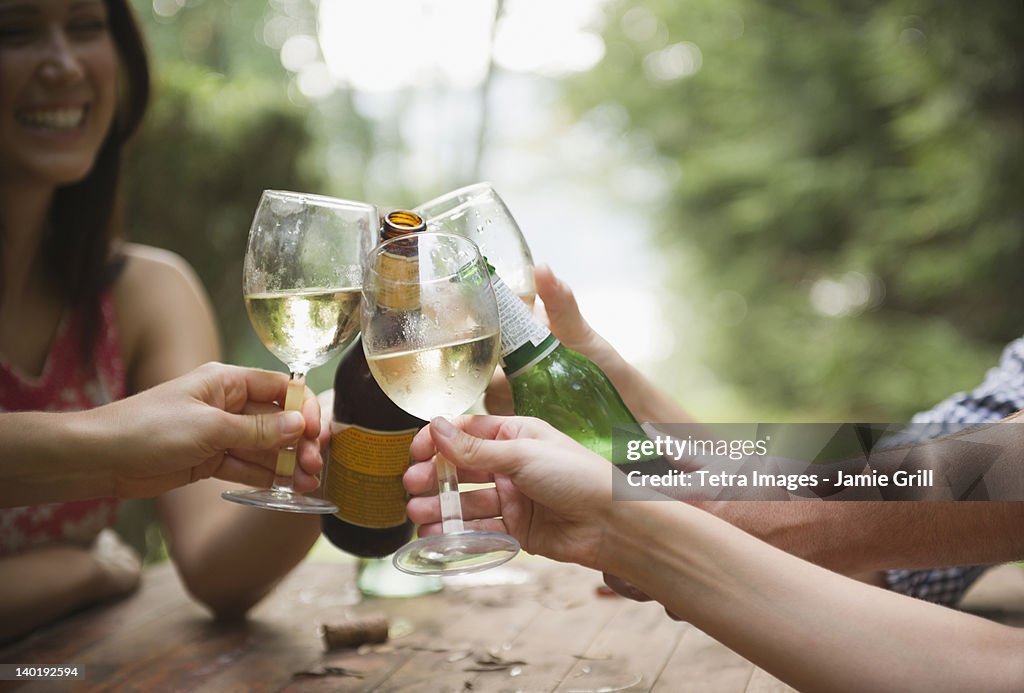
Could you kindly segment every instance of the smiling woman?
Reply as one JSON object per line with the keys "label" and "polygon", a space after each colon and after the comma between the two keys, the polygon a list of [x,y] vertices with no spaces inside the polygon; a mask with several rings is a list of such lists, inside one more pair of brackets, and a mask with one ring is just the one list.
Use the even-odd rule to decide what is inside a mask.
{"label": "smiling woman", "polygon": [[[206,296],[189,265],[169,252],[122,243],[117,195],[123,146],[143,118],[149,95],[150,80],[144,44],[127,0],[0,0],[0,418],[11,412],[68,412],[99,407],[176,378],[220,356],[216,327]],[[79,489],[61,502],[0,509],[0,582],[12,588],[0,594],[0,639],[21,634],[41,623],[134,586],[135,579],[111,583],[95,538],[113,521],[120,499],[90,498]],[[157,504],[175,562],[189,590],[217,613],[240,614],[264,595],[300,558],[318,535],[319,524],[310,518],[256,517],[218,500],[223,486],[206,481],[160,495]],[[1,459],[2,471],[44,463],[22,453],[17,460]],[[154,451],[135,444],[140,469]],[[78,486],[101,488],[92,483],[104,470],[99,468]],[[266,552],[248,551],[257,536]]]}
{"label": "smiling woman", "polygon": [[106,28],[106,9],[99,0],[90,0],[66,8],[57,3],[8,2],[0,5],[0,40],[3,46],[3,91],[5,111],[14,115],[13,121],[5,122],[13,131],[5,130],[5,149],[4,178],[16,176],[30,186],[38,180],[63,184],[78,181],[88,172],[111,123],[116,97],[117,54]]}
{"label": "smiling woman", "polygon": [[[0,351],[32,373],[41,368],[43,349],[52,335],[58,309],[52,299],[57,297],[75,304],[88,315],[87,334],[99,311],[98,298],[108,270],[109,246],[113,236],[114,198],[122,144],[140,123],[149,96],[149,76],[142,39],[126,6],[119,2],[107,4],[98,0],[41,0],[1,0],[0,5],[0,181],[4,198],[0,223],[5,239],[3,254],[3,302],[0,306]],[[35,255],[45,256],[54,286],[48,306],[31,305],[32,294],[21,295],[32,274]],[[38,309],[45,317],[34,332],[32,322],[19,321],[15,340],[4,331],[17,306]],[[119,63],[127,67],[121,97],[118,103]]]}

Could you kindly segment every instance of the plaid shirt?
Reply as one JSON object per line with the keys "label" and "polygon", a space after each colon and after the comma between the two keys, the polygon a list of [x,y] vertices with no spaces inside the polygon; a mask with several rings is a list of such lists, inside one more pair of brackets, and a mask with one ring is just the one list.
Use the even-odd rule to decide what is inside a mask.
{"label": "plaid shirt", "polygon": [[[931,436],[939,436],[962,429],[963,424],[976,424],[996,422],[1024,408],[1024,337],[1010,343],[1004,350],[998,366],[989,370],[982,384],[970,392],[954,394],[931,409],[917,414],[912,418],[914,423],[932,424],[927,432]],[[970,585],[986,570],[987,566],[969,566],[921,570],[890,570],[885,573],[887,582],[891,590],[938,603],[955,606]]]}

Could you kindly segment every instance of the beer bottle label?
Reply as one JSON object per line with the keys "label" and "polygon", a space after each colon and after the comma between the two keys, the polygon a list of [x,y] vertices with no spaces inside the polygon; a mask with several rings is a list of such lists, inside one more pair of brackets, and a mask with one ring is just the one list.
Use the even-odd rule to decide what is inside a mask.
{"label": "beer bottle label", "polygon": [[396,431],[379,431],[358,426],[333,422],[330,450],[330,462],[325,481],[325,497],[339,507],[338,517],[349,524],[376,529],[395,527],[407,521],[405,509],[407,498],[401,479],[409,465],[409,448],[418,428]]}

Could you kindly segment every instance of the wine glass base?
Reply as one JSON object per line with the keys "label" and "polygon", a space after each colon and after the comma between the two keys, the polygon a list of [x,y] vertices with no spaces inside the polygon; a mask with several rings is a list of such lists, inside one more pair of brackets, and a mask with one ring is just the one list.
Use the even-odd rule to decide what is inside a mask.
{"label": "wine glass base", "polygon": [[395,567],[404,572],[415,575],[459,575],[477,572],[498,566],[513,558],[521,550],[518,541],[509,535],[497,532],[464,531],[421,538],[405,546],[396,553],[393,560]]}
{"label": "wine glass base", "polygon": [[337,506],[330,502],[319,498],[303,496],[297,494],[269,489],[262,490],[228,491],[222,493],[222,498],[239,504],[266,509],[288,512],[311,514],[332,514],[338,512]]}

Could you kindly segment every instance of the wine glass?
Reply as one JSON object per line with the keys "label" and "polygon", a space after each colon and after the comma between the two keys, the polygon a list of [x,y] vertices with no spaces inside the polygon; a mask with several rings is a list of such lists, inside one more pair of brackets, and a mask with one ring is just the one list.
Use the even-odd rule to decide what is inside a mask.
{"label": "wine glass", "polygon": [[529,305],[533,305],[536,293],[533,272],[533,258],[521,231],[504,202],[489,182],[479,182],[447,193],[420,205],[413,210],[425,219],[429,231],[446,232],[464,236],[475,242],[483,256],[495,267],[496,272],[515,293]]}
{"label": "wine glass", "polygon": [[[532,254],[518,225],[508,208],[490,183],[480,182],[454,190],[418,206],[415,211],[425,218],[428,230],[453,233],[467,237],[476,243],[487,262],[494,266],[497,274],[526,304],[533,308],[536,296]],[[506,378],[499,368],[496,372],[495,386],[489,387],[482,403],[483,409],[493,411],[511,411],[513,407],[512,394],[507,384],[501,384]]]}
{"label": "wine glass", "polygon": [[[475,244],[463,236],[434,232],[409,233],[380,243],[370,254],[365,264],[361,318],[363,347],[371,373],[384,392],[402,409],[426,421],[437,416],[454,417],[473,405],[490,380],[499,355],[500,341],[498,310],[487,268]],[[393,565],[404,572],[420,575],[450,575],[474,572],[502,564],[519,552],[519,542],[505,533],[465,530],[454,466],[439,454],[435,458],[439,487],[443,534],[418,539],[396,552]]]}
{"label": "wine glass", "polygon": [[[378,215],[373,205],[302,193],[270,190],[263,191],[249,233],[243,273],[243,295],[250,320],[261,341],[291,372],[284,409],[300,410],[305,388],[305,376],[309,369],[324,363],[350,343],[358,333],[358,307],[361,299],[362,261],[376,240]],[[279,450],[272,488],[223,492],[224,499],[247,505],[270,509],[304,513],[334,513],[339,509],[329,501],[297,494],[292,490],[296,453],[294,445]]]}

